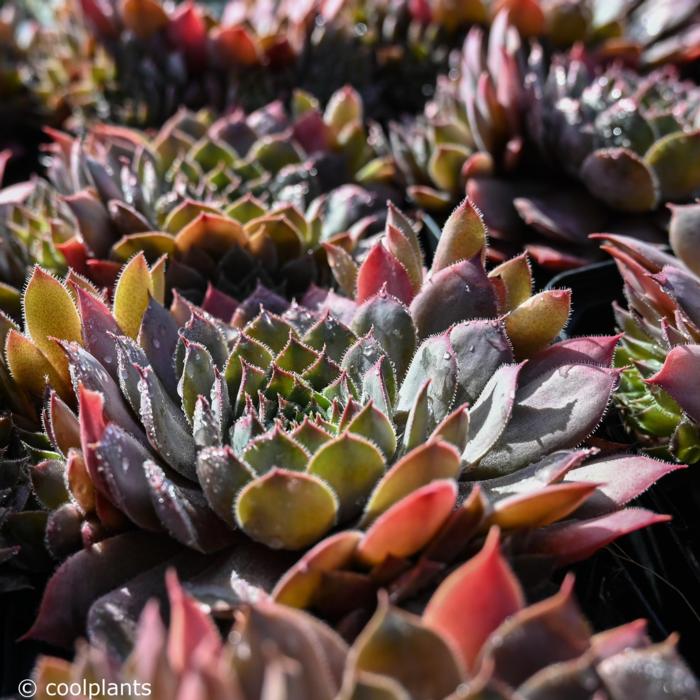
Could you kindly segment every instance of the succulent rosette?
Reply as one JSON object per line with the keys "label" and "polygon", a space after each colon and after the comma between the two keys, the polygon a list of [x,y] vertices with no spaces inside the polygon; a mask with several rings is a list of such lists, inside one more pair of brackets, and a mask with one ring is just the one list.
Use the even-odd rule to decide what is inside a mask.
{"label": "succulent rosette", "polygon": [[[191,299],[201,303],[209,282],[228,295],[248,296],[258,281],[287,296],[302,292],[313,282],[322,283],[327,269],[321,243],[332,239],[352,253],[383,214],[387,197],[399,198],[389,185],[394,170],[391,158],[375,153],[367,143],[361,100],[351,88],[342,88],[332,97],[323,113],[311,95],[297,92],[293,115],[288,115],[279,101],[247,116],[238,112],[214,121],[207,114],[179,111],[154,136],[122,127],[95,125],[82,139],[55,132],[47,167],[51,183],[38,179],[2,191],[4,216],[0,234],[7,243],[0,252],[4,283],[19,288],[24,280],[23,268],[33,261],[62,275],[68,266],[101,287],[112,288],[121,265],[136,252],[143,252],[152,264],[163,255],[169,259],[167,286],[180,289]],[[15,307],[20,293],[14,292]]]}
{"label": "succulent rosette", "polygon": [[[603,417],[619,373],[609,368],[616,338],[583,338],[550,345],[569,318],[569,292],[552,290],[533,295],[528,264],[522,255],[487,273],[483,265],[486,231],[478,213],[467,199],[446,223],[429,275],[425,270],[412,222],[391,206],[386,231],[358,267],[341,247],[327,246],[342,289],[353,288],[353,297],[316,289],[277,314],[263,307],[249,322],[233,327],[176,296],[169,310],[162,305],[164,269],[137,253],[122,270],[110,306],[77,276],[61,283],[37,267],[24,293],[25,332],[12,327],[6,337],[6,360],[14,381],[36,396],[44,396],[46,377],[51,388],[42,415],[60,468],[47,475],[67,486],[65,502],[48,515],[47,546],[59,558],[82,548],[59,568],[49,585],[32,636],[62,644],[81,632],[89,611],[95,632],[125,603],[118,591],[175,555],[187,558],[190,573],[205,565],[238,581],[223,588],[231,599],[259,586],[268,590],[293,558],[272,550],[304,550],[338,527],[366,526],[336,534],[347,557],[332,553],[321,566],[341,570],[353,559],[392,582],[401,572],[414,571],[416,590],[449,562],[469,553],[470,544],[494,522],[516,534],[526,530],[523,548],[556,564],[582,558],[626,532],[666,518],[623,506],[675,465],[627,455],[590,460],[595,451],[574,448],[587,438]],[[61,621],[51,614],[82,570],[95,572],[94,584]],[[136,545],[140,553],[128,565],[116,569],[107,563]],[[362,571],[350,577],[367,590],[376,584]],[[142,593],[132,592],[126,605],[133,613]],[[316,563],[319,549],[306,556]]]}
{"label": "succulent rosette", "polygon": [[700,416],[696,405],[700,332],[698,309],[700,294],[697,240],[700,204],[673,206],[670,227],[670,243],[678,258],[658,249],[621,236],[600,235],[601,247],[613,256],[623,278],[627,309],[614,305],[618,327],[624,332],[615,362],[623,369],[620,386],[614,398],[631,436],[644,448],[653,454],[673,457],[686,462],[697,462],[700,458]]}
{"label": "succulent rosette", "polygon": [[676,4],[651,2],[608,2],[604,0],[581,2],[574,0],[499,0],[492,2],[477,0],[459,3],[442,0],[413,0],[408,4],[415,18],[425,23],[433,23],[453,29],[491,20],[502,10],[510,11],[513,22],[523,36],[539,37],[558,50],[583,41],[599,61],[619,57],[646,67],[671,62],[683,63],[697,59],[697,44],[700,28],[700,4],[695,0],[689,0]]}
{"label": "succulent rosette", "polygon": [[114,118],[122,122],[157,124],[172,115],[181,104],[197,109],[206,106],[221,109],[234,104],[253,109],[261,106],[293,84],[294,66],[306,34],[308,23],[313,18],[311,3],[274,3],[274,12],[265,6],[258,9],[235,2],[219,22],[204,4],[186,2],[173,5],[154,0],[110,0],[103,2],[80,0],[78,10],[73,9],[66,19],[72,23],[84,20],[93,40],[105,47],[115,64],[117,91],[111,98],[109,108]]}
{"label": "succulent rosette", "polygon": [[150,600],[139,619],[134,648],[123,662],[115,662],[101,646],[80,645],[75,662],[49,657],[40,657],[34,672],[38,698],[48,698],[56,684],[65,684],[71,697],[83,697],[86,688],[137,688],[158,700],[173,697],[241,698],[316,698],[323,700],[380,696],[392,700],[454,697],[511,700],[516,698],[595,697],[604,700],[652,699],[687,700],[700,696],[697,680],[676,652],[674,636],[659,644],[651,644],[642,620],[594,635],[572,594],[573,577],[567,577],[558,593],[527,607],[522,588],[499,550],[498,530],[494,528],[478,555],[455,571],[435,590],[421,615],[397,609],[386,595],[381,596],[374,615],[350,645],[330,628],[309,615],[263,598],[237,611],[230,634],[224,640],[210,618],[182,588],[173,570],[167,576],[170,616],[169,628],[162,623],[157,600]]}
{"label": "succulent rosette", "polygon": [[[274,98],[289,99],[294,88],[306,88],[325,100],[340,86],[350,81],[366,99],[369,112],[375,118],[421,108],[439,70],[445,68],[454,33],[442,31],[440,25],[431,22],[426,28],[412,17],[406,2],[290,2],[229,2],[220,12],[203,3],[185,2],[174,8],[155,0],[149,2],[118,0],[102,3],[86,0],[80,3],[88,29],[97,44],[106,48],[116,64],[116,90],[107,97],[111,117],[119,122],[159,123],[183,104],[195,109],[205,106],[223,110],[235,105],[254,110]],[[73,11],[72,22],[81,21]]]}
{"label": "succulent rosette", "polygon": [[700,182],[691,164],[698,147],[699,92],[696,85],[680,79],[674,68],[668,67],[643,75],[617,64],[598,69],[580,48],[550,58],[539,44],[526,43],[512,24],[509,13],[504,11],[495,19],[487,40],[481,28],[471,29],[452,75],[439,79],[436,96],[419,120],[394,127],[391,137],[396,160],[409,184],[408,193],[422,206],[437,212],[450,206],[466,191],[482,210],[492,233],[492,255],[497,259],[525,247],[538,263],[556,270],[576,267],[597,256],[587,236],[600,231],[627,233],[651,242],[665,241],[665,202],[687,202],[699,191]]}

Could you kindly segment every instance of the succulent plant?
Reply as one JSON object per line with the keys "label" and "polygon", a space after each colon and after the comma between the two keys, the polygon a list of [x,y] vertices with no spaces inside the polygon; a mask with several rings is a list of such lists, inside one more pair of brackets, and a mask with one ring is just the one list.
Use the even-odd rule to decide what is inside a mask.
{"label": "succulent plant", "polygon": [[580,2],[576,0],[500,0],[483,2],[479,0],[457,3],[446,0],[413,0],[409,5],[415,17],[426,23],[430,22],[453,28],[474,22],[481,23],[489,19],[493,20],[500,11],[507,10],[511,15],[512,21],[523,36],[538,37],[555,49],[564,49],[583,41],[598,61],[620,58],[648,67],[664,63],[693,61],[698,58],[697,50],[700,22],[700,2],[689,0],[677,4],[652,2],[610,2],[606,0],[591,0]]}
{"label": "succulent plant", "polygon": [[19,288],[24,281],[27,263],[35,262],[62,275],[68,265],[100,287],[111,287],[122,264],[140,250],[153,262],[165,254],[172,263],[168,270],[168,288],[179,288],[193,300],[201,303],[208,281],[227,294],[247,296],[259,281],[287,295],[303,292],[311,282],[323,283],[326,266],[320,243],[333,239],[351,252],[375,223],[373,216],[384,211],[386,198],[399,196],[386,184],[394,173],[391,159],[374,154],[367,142],[359,96],[349,88],[343,88],[332,97],[323,115],[311,96],[297,92],[294,117],[288,116],[279,101],[249,115],[236,113],[213,122],[207,114],[178,111],[153,138],[135,130],[98,124],[80,139],[53,131],[52,154],[47,166],[51,184],[38,178],[3,192],[5,216],[0,231],[7,243],[0,252],[4,283]]}
{"label": "succulent plant", "polygon": [[[172,114],[182,104],[195,108],[207,107],[223,110],[233,106],[255,109],[275,98],[290,99],[294,88],[308,88],[325,101],[340,86],[350,81],[364,96],[371,117],[378,118],[405,110],[420,109],[438,71],[445,68],[450,40],[435,24],[425,28],[413,20],[405,2],[368,2],[364,0],[336,3],[307,2],[229,3],[216,19],[206,3],[183,2],[178,7],[159,2],[113,0],[103,3],[81,0],[82,14],[95,42],[106,48],[116,64],[116,90],[106,97],[111,118],[123,123],[157,124]],[[83,19],[73,10],[68,22],[75,24]]]}
{"label": "succulent plant", "polygon": [[663,242],[665,234],[664,202],[689,201],[700,188],[700,180],[693,164],[699,142],[700,93],[695,85],[681,81],[671,66],[643,76],[618,64],[603,70],[592,67],[587,55],[579,49],[549,59],[539,44],[525,44],[503,11],[494,22],[486,44],[482,29],[471,29],[454,74],[439,81],[436,96],[416,122],[394,127],[391,137],[396,159],[410,186],[408,192],[421,206],[440,211],[467,192],[482,210],[493,235],[493,257],[511,254],[525,246],[534,259],[546,266],[559,269],[581,265],[597,254],[587,235],[601,231],[628,233],[649,241]]}
{"label": "succulent plant", "polygon": [[[373,521],[367,533],[381,532],[362,560],[368,564],[411,557],[430,543],[456,506],[459,480],[466,495],[476,479],[500,478],[472,492],[465,506],[479,514],[472,531],[446,546],[460,555],[483,528],[496,521],[515,531],[543,527],[569,516],[560,528],[536,530],[537,550],[560,562],[583,557],[627,531],[664,518],[648,512],[619,509],[675,465],[625,456],[582,465],[593,454],[590,450],[569,451],[587,438],[603,416],[618,376],[609,366],[616,338],[586,338],[550,345],[567,321],[570,300],[567,291],[553,290],[533,295],[527,259],[519,257],[487,273],[482,262],[486,233],[478,213],[466,199],[446,223],[429,275],[424,272],[416,235],[409,221],[395,207],[389,210],[386,232],[358,268],[340,246],[327,246],[342,288],[352,289],[353,297],[316,290],[277,314],[265,308],[238,330],[175,296],[170,311],[161,306],[163,269],[138,254],[122,269],[110,309],[78,276],[63,284],[37,267],[24,293],[25,334],[10,329],[6,343],[7,362],[15,382],[38,397],[45,396],[45,377],[52,389],[45,404],[44,422],[69,486],[67,500],[48,517],[47,543],[58,557],[86,546],[61,566],[48,587],[33,635],[59,642],[79,632],[94,599],[141,573],[145,562],[137,558],[128,569],[113,571],[101,563],[141,536],[148,569],[182,546],[204,554],[232,550],[232,569],[239,570],[237,542],[252,542],[283,570],[291,560],[272,557],[271,549],[307,549],[335,527]],[[98,568],[97,588],[69,625],[46,614],[66,592],[66,582],[85,566]],[[386,532],[404,528],[400,551],[386,550]],[[362,538],[354,531],[339,535],[357,541]],[[163,534],[173,539],[161,547]]]}
{"label": "succulent plant", "polygon": [[434,593],[421,616],[398,609],[381,595],[374,615],[350,646],[331,629],[304,613],[265,599],[245,606],[236,613],[231,632],[224,640],[214,624],[180,585],[174,571],[167,572],[170,618],[170,628],[163,626],[157,600],[150,600],[141,614],[134,646],[126,661],[116,662],[99,646],[80,645],[75,662],[49,657],[40,658],[34,670],[38,698],[50,698],[57,683],[68,688],[67,697],[84,697],[90,688],[106,695],[126,687],[159,700],[172,697],[241,698],[311,698],[322,700],[367,697],[425,700],[444,697],[513,699],[517,698],[594,697],[604,700],[691,700],[700,696],[697,680],[676,652],[674,637],[653,645],[646,635],[644,620],[593,635],[572,594],[573,577],[567,577],[558,593],[527,607],[520,584],[499,551],[498,532],[494,527],[480,552],[468,563],[455,570]]}
{"label": "succulent plant", "polygon": [[627,428],[638,443],[651,453],[693,463],[700,460],[700,417],[695,402],[698,373],[697,361],[700,338],[700,284],[697,247],[698,223],[700,219],[700,204],[673,206],[670,227],[670,241],[676,258],[656,248],[622,236],[601,235],[602,248],[613,256],[622,275],[628,308],[623,310],[615,303],[615,313],[618,325],[624,333],[615,363],[623,369],[619,388],[615,395],[615,401]]}
{"label": "succulent plant", "polygon": [[83,129],[86,123],[109,114],[109,105],[116,88],[114,63],[103,47],[92,40],[83,22],[75,20],[75,9],[77,2],[27,3],[31,14],[35,19],[35,29],[26,56],[24,71],[27,87],[41,106],[44,125],[55,128]]}
{"label": "succulent plant", "polygon": [[232,104],[254,109],[263,105],[292,83],[293,67],[306,32],[307,12],[301,7],[295,12],[284,3],[277,3],[273,13],[262,8],[258,14],[243,4],[232,5],[229,17],[220,22],[212,17],[205,4],[186,2],[176,5],[163,3],[158,0],[110,0],[103,2],[80,0],[77,11],[70,4],[66,22],[73,23],[84,21],[93,40],[105,47],[115,63],[117,89],[108,104],[112,118],[124,123],[160,124],[183,105],[197,109],[205,106],[220,110]]}

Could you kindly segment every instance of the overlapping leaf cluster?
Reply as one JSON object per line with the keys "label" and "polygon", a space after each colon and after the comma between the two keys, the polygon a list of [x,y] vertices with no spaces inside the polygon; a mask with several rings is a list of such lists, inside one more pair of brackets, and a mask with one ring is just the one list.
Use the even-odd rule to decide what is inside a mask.
{"label": "overlapping leaf cluster", "polygon": [[[595,429],[606,409],[619,373],[609,368],[616,338],[583,338],[550,345],[567,321],[570,294],[555,289],[532,295],[529,266],[522,255],[486,273],[483,262],[487,234],[478,214],[467,199],[449,218],[427,275],[412,223],[391,206],[385,232],[358,268],[341,247],[329,245],[339,277],[356,291],[351,298],[318,290],[275,314],[262,305],[256,317],[235,327],[176,296],[169,310],[162,305],[165,275],[161,263],[149,267],[143,254],[134,256],[121,272],[110,307],[82,278],[72,275],[63,284],[36,267],[23,297],[25,329],[9,328],[6,341],[7,368],[16,384],[39,399],[44,396],[43,422],[56,452],[31,471],[41,489],[54,495],[46,531],[48,549],[58,558],[86,547],[60,567],[47,589],[33,635],[60,643],[81,629],[86,616],[114,615],[120,604],[82,599],[68,625],[50,613],[71,590],[67,583],[93,556],[94,543],[140,541],[143,553],[164,534],[183,547],[203,553],[231,551],[222,569],[243,577],[250,558],[275,561],[271,549],[306,549],[336,527],[361,526],[365,531],[345,530],[310,552],[286,577],[279,595],[292,604],[312,607],[337,619],[365,607],[376,586],[394,582],[408,599],[455,561],[469,555],[475,539],[496,523],[515,536],[512,545],[555,565],[582,558],[626,532],[664,518],[623,506],[674,466],[626,454],[594,459],[595,450],[575,448]],[[104,595],[157,564],[148,558],[129,569],[105,574],[96,594]],[[237,554],[241,535],[265,546]],[[171,541],[157,556],[168,559],[179,547]],[[252,576],[249,586],[267,588]]]}
{"label": "overlapping leaf cluster", "polygon": [[[21,36],[13,9],[1,13],[0,89],[38,105],[49,126],[42,173],[0,190],[0,590],[34,587],[54,567],[28,638],[64,647],[87,635],[74,664],[45,658],[36,669],[40,695],[49,696],[48,683],[96,680],[149,682],[156,697],[371,698],[697,698],[697,684],[674,650],[674,639],[653,646],[639,623],[594,636],[572,598],[572,578],[553,597],[529,607],[510,566],[543,588],[555,569],[588,557],[626,533],[669,519],[632,503],[662,476],[700,459],[698,227],[700,92],[689,80],[697,54],[698,1],[673,3],[548,0],[446,0],[166,3],[155,0],[74,0]],[[567,337],[572,293],[553,287],[536,294],[533,274],[583,265],[596,255],[596,238],[615,259],[625,282],[628,310],[616,309],[620,335]],[[647,455],[625,452],[600,426],[612,402]],[[157,607],[170,596],[170,630],[161,625]],[[206,612],[233,631],[223,642]],[[674,256],[662,249],[669,223]]]}
{"label": "overlapping leaf cluster", "polygon": [[525,246],[538,262],[554,269],[577,267],[596,255],[587,235],[601,231],[625,233],[653,242],[664,242],[666,220],[663,203],[689,200],[700,190],[700,180],[693,164],[698,150],[699,94],[696,85],[680,80],[674,68],[666,66],[643,76],[618,64],[601,71],[581,49],[550,58],[539,44],[528,43],[513,26],[512,15],[504,10],[495,20],[487,39],[480,28],[470,30],[453,74],[442,79],[422,119],[393,127],[392,140],[396,159],[409,184],[408,192],[418,204],[436,212],[451,204],[465,189],[483,212],[495,238],[492,255],[496,258]]}
{"label": "overlapping leaf cluster", "polygon": [[675,257],[665,252],[623,236],[602,236],[602,247],[614,257],[623,279],[628,309],[615,305],[616,321],[624,334],[616,361],[624,369],[616,399],[627,428],[637,441],[653,454],[672,455],[685,462],[697,462],[700,457],[700,415],[696,404],[698,378],[700,281],[698,277],[697,237],[700,207],[696,204],[673,207],[670,228],[670,239]]}
{"label": "overlapping leaf cluster", "polygon": [[49,183],[39,178],[3,190],[2,249],[0,253],[4,284],[14,286],[16,291],[6,290],[2,308],[9,312],[17,309],[21,284],[32,261],[62,275],[68,266],[100,287],[112,287],[123,263],[140,251],[153,263],[162,256],[169,260],[167,288],[178,288],[195,301],[202,302],[208,281],[230,296],[248,296],[259,282],[287,296],[304,292],[312,282],[323,283],[327,278],[322,242],[333,241],[352,254],[363,236],[375,230],[375,216],[384,212],[386,197],[400,197],[389,185],[393,171],[392,159],[372,151],[363,120],[363,107],[358,95],[348,87],[335,93],[323,113],[312,96],[297,92],[291,116],[278,101],[248,115],[237,112],[214,121],[208,114],[180,111],[152,137],[140,131],[104,125],[96,126],[80,139],[55,131],[48,167]]}
{"label": "overlapping leaf cluster", "polygon": [[589,697],[591,693],[604,700],[637,700],[641,698],[694,698],[700,692],[695,679],[675,651],[673,637],[660,644],[650,644],[643,620],[594,635],[572,596],[573,578],[567,578],[558,593],[527,608],[523,591],[499,550],[498,531],[494,528],[476,557],[452,573],[435,591],[421,616],[398,610],[382,595],[375,613],[351,646],[326,625],[303,613],[264,599],[238,611],[230,636],[223,642],[216,627],[181,587],[173,571],[167,575],[171,626],[164,628],[155,599],[149,602],[140,618],[134,652],[119,666],[99,646],[82,646],[74,663],[50,657],[41,657],[35,670],[39,698],[48,697],[59,682],[77,689],[90,683],[119,691],[127,682],[154,697],[261,698],[338,698],[380,697],[390,699],[455,697],[512,699],[516,698]]}

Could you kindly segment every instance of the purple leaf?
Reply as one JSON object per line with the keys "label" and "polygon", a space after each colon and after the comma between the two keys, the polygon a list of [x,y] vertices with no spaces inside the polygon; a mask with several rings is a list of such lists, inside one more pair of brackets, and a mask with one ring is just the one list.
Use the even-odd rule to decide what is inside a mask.
{"label": "purple leaf", "polygon": [[[514,471],[553,451],[575,447],[590,435],[603,417],[617,382],[619,371],[588,365],[566,364],[539,374],[527,381],[521,382],[516,394],[515,404],[509,424],[489,453],[479,463],[479,471],[494,476]],[[527,364],[522,372],[527,372]]]}
{"label": "purple leaf", "polygon": [[674,298],[687,318],[692,322],[696,330],[700,329],[700,280],[692,273],[677,266],[668,265],[663,268],[662,272],[653,277],[661,284],[662,288]]}
{"label": "purple leaf", "polygon": [[463,454],[463,460],[469,465],[478,466],[480,460],[496,443],[508,424],[513,407],[519,373],[522,365],[503,365],[493,375],[482,392],[480,397],[470,410],[469,438]]}
{"label": "purple leaf", "polygon": [[114,380],[117,380],[117,361],[114,343],[110,334],[121,335],[122,331],[118,326],[109,308],[100,300],[76,284],[74,288],[78,298],[78,306],[82,322],[83,338],[86,348],[102,365],[110,374]]}
{"label": "purple leaf", "polygon": [[579,364],[589,364],[605,368],[610,367],[619,339],[623,336],[619,335],[612,336],[598,336],[578,337],[559,342],[542,351],[529,360],[520,376],[523,382],[530,381],[538,375],[564,365]]}
{"label": "purple leaf", "polygon": [[440,270],[426,281],[421,291],[412,302],[410,309],[420,337],[424,338],[447,329],[454,323],[477,318],[491,318],[497,316],[497,302],[495,293],[482,264],[480,254],[469,260],[465,260]]}
{"label": "purple leaf", "polygon": [[201,552],[215,552],[232,543],[233,533],[209,508],[202,493],[189,487],[179,486],[167,476],[163,469],[150,460],[143,465],[153,506],[158,517],[172,537],[186,546]]}
{"label": "purple leaf", "polygon": [[668,522],[671,516],[662,515],[638,508],[628,508],[610,514],[581,521],[560,522],[529,533],[526,545],[530,554],[537,552],[554,557],[558,565],[561,566],[588,558],[594,553],[622,536],[657,523]]}
{"label": "purple leaf", "polygon": [[513,362],[513,355],[511,347],[502,325],[498,321],[484,320],[472,320],[454,326],[449,333],[449,339],[457,362],[457,391],[455,399],[455,406],[466,402],[473,403],[479,397],[491,376],[501,365]]}
{"label": "purple leaf", "polygon": [[174,371],[173,360],[178,339],[178,327],[172,315],[160,304],[150,296],[142,321],[139,337],[139,342],[152,366],[170,397],[177,401],[177,379]]}
{"label": "purple leaf", "polygon": [[566,477],[566,481],[596,483],[601,485],[596,491],[576,513],[577,518],[587,518],[617,510],[642,494],[659,479],[669,473],[686,467],[684,465],[665,462],[641,455],[618,455],[597,460],[571,470]]}
{"label": "purple leaf", "polygon": [[149,531],[160,532],[162,529],[148,494],[148,483],[144,471],[144,463],[153,457],[140,443],[118,426],[110,423],[105,429],[95,451],[99,470],[103,476],[111,501],[138,526]]}
{"label": "purple leaf", "polygon": [[165,538],[140,532],[121,534],[103,541],[70,557],[56,571],[46,586],[36,621],[22,639],[35,639],[69,649],[78,636],[84,634],[85,624],[90,607],[98,597],[121,586],[144,569],[155,565],[171,556],[177,548],[177,544]]}

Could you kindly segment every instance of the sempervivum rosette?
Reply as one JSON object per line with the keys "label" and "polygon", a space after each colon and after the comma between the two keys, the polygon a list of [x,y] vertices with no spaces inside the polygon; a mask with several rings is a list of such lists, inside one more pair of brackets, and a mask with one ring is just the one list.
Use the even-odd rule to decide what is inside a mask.
{"label": "sempervivum rosette", "polygon": [[347,87],[336,92],[323,113],[310,95],[298,93],[292,117],[276,102],[252,114],[235,113],[213,122],[208,115],[180,111],[153,136],[127,128],[96,125],[80,140],[55,131],[48,166],[50,184],[39,178],[2,192],[4,219],[0,226],[2,281],[18,289],[24,281],[24,268],[33,261],[62,275],[68,265],[100,287],[112,287],[122,263],[141,250],[152,264],[165,254],[169,259],[167,287],[180,289],[193,300],[201,303],[208,281],[231,295],[247,295],[258,280],[288,295],[302,292],[312,282],[323,282],[325,263],[320,243],[342,233],[342,244],[350,253],[384,210],[386,198],[398,195],[386,185],[394,173],[390,159],[377,155],[368,144],[358,95]]}
{"label": "sempervivum rosette", "polygon": [[697,237],[700,205],[673,206],[670,228],[670,240],[677,257],[623,236],[601,235],[602,248],[613,256],[623,278],[627,309],[614,305],[619,329],[624,332],[616,362],[623,370],[615,399],[629,433],[649,452],[662,456],[672,455],[685,462],[697,462],[700,458],[700,414],[696,402],[699,373],[698,358],[700,354],[700,279],[698,275]]}
{"label": "sempervivum rosette", "polygon": [[467,192],[482,210],[495,240],[491,244],[497,257],[525,247],[537,262],[554,269],[576,267],[595,258],[597,252],[587,235],[601,231],[624,233],[655,242],[664,241],[665,203],[688,201],[700,190],[700,180],[692,163],[700,143],[698,132],[700,95],[696,86],[681,79],[671,66],[643,75],[620,65],[598,68],[580,48],[550,58],[539,44],[527,44],[511,24],[505,11],[495,21],[486,42],[482,29],[472,29],[468,35],[456,71],[439,81],[435,99],[420,119],[394,128],[392,136],[396,160],[410,185],[408,192],[420,205],[439,212]]}
{"label": "sempervivum rosette", "polygon": [[87,688],[109,689],[136,688],[159,700],[175,697],[240,698],[311,698],[322,700],[375,697],[391,700],[427,700],[447,697],[544,700],[555,697],[595,697],[604,700],[692,700],[700,696],[697,680],[676,652],[674,637],[655,645],[646,637],[644,620],[594,634],[572,595],[572,577],[566,578],[559,592],[527,607],[521,586],[499,551],[498,531],[493,529],[478,555],[454,572],[436,589],[421,615],[399,610],[381,595],[376,612],[351,645],[323,623],[302,612],[263,599],[245,606],[237,613],[230,634],[223,640],[214,624],[183,589],[172,571],[167,576],[171,625],[164,627],[156,600],[150,601],[141,615],[132,652],[118,663],[100,646],[81,645],[75,662],[49,657],[40,658],[34,671],[39,697],[48,697],[55,684],[64,683],[76,699]]}
{"label": "sempervivum rosette", "polygon": [[[337,535],[358,546],[363,564],[386,566],[386,581],[400,573],[390,563],[405,558],[404,571],[449,521],[456,523],[443,548],[448,561],[469,553],[470,543],[493,521],[516,532],[538,528],[535,551],[553,554],[558,562],[583,557],[625,532],[664,517],[621,507],[674,465],[623,456],[583,465],[591,451],[567,452],[589,437],[605,412],[619,373],[609,368],[615,338],[584,338],[548,346],[567,322],[570,294],[559,289],[532,295],[528,263],[519,257],[487,273],[483,264],[485,228],[468,200],[448,220],[429,274],[424,271],[415,231],[400,211],[390,208],[385,237],[372,248],[358,270],[340,247],[330,251],[344,287],[354,278],[354,297],[315,290],[277,315],[266,309],[237,329],[176,297],[169,311],[162,304],[161,269],[152,270],[139,254],[122,270],[111,307],[75,278],[65,286],[37,268],[24,293],[25,332],[9,331],[5,349],[14,380],[41,395],[46,375],[52,388],[43,416],[70,487],[68,499],[50,515],[46,539],[57,556],[84,547],[60,567],[47,590],[33,635],[61,643],[79,632],[94,598],[108,594],[90,616],[97,628],[125,603],[132,610],[149,584],[138,574],[176,555],[190,575],[206,565],[237,580],[231,596],[275,580],[254,570],[286,566],[288,555],[272,556],[272,549],[304,550],[337,527],[372,523],[365,536],[355,530]],[[82,569],[99,572],[90,591],[60,624],[48,614]],[[141,541],[140,555],[118,570],[105,563]],[[108,593],[137,577],[136,589],[116,602]],[[502,478],[472,489],[475,479]],[[568,517],[561,530],[544,527]],[[227,551],[224,560],[201,555]],[[472,529],[461,527],[463,517],[474,521]],[[336,569],[348,560],[333,556]],[[458,492],[469,497],[458,507]]]}

